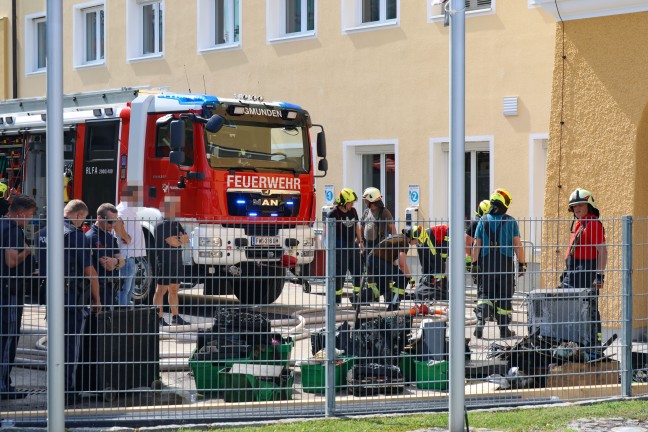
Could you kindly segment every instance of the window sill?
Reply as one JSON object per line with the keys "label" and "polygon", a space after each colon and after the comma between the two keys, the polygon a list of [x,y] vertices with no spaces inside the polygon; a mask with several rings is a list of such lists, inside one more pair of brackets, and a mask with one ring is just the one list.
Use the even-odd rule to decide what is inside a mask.
{"label": "window sill", "polygon": [[157,60],[165,58],[163,53],[155,53],[157,54],[152,54],[143,56],[135,57],[127,59],[127,62],[130,63],[140,62],[152,60]]}
{"label": "window sill", "polygon": [[270,44],[280,43],[312,39],[316,38],[316,34],[315,31],[311,31],[307,32],[304,32],[288,34],[277,37],[268,38],[267,42]]}
{"label": "window sill", "polygon": [[26,72],[25,75],[26,76],[33,76],[45,74],[47,70],[46,68],[41,68],[43,69],[38,69],[30,72]]}
{"label": "window sill", "polygon": [[354,27],[350,27],[343,30],[343,33],[353,33],[367,31],[377,30],[389,28],[395,28],[399,27],[399,20],[391,20],[389,21],[375,22],[369,23]]}
{"label": "window sill", "polygon": [[227,51],[239,49],[241,48],[241,44],[242,43],[238,42],[237,43],[229,44],[222,44],[204,48],[199,48],[198,51],[199,54],[207,54],[215,52],[223,51]]}
{"label": "window sill", "polygon": [[88,63],[78,64],[73,67],[76,69],[86,69],[99,67],[103,67],[107,66],[105,61],[100,61],[102,62],[96,62]]}

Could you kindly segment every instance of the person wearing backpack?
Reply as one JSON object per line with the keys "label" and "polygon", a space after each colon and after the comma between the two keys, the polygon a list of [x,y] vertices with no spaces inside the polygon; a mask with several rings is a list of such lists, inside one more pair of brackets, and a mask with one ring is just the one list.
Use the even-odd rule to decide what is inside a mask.
{"label": "person wearing backpack", "polygon": [[598,307],[598,294],[604,284],[604,272],[606,268],[608,255],[604,227],[599,219],[600,213],[595,204],[594,197],[588,190],[577,188],[570,195],[568,211],[574,213],[574,218],[571,229],[570,244],[565,256],[566,268],[562,274],[560,288],[585,288],[594,290],[590,300],[588,321],[592,322],[589,343],[591,347],[602,346],[602,332],[601,319]]}
{"label": "person wearing backpack", "polygon": [[360,291],[360,282],[362,270],[361,265],[360,251],[364,249],[360,228],[358,214],[353,205],[358,198],[354,191],[348,188],[344,188],[340,192],[335,201],[336,206],[328,213],[327,217],[336,220],[336,303],[340,305],[343,291],[343,287],[347,272],[350,272],[353,282],[354,293]]}
{"label": "person wearing backpack", "polygon": [[475,239],[472,251],[472,262],[471,271],[475,276],[482,278],[484,299],[478,301],[478,307],[480,314],[474,335],[477,339],[482,338],[487,307],[492,307],[495,313],[496,322],[499,326],[501,338],[510,338],[515,336],[515,332],[509,328],[512,318],[512,297],[514,293],[516,271],[514,267],[514,255],[517,256],[518,262],[517,274],[522,276],[526,270],[526,264],[517,221],[506,213],[512,201],[510,193],[504,189],[497,189],[490,197],[490,210],[479,220],[475,233]]}

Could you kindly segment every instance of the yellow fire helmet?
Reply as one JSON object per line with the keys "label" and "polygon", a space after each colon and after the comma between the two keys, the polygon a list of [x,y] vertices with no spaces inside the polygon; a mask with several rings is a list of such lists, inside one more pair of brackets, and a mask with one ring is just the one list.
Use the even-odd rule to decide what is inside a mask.
{"label": "yellow fire helmet", "polygon": [[358,197],[357,196],[353,190],[349,188],[345,188],[340,191],[340,192],[338,196],[335,201],[336,201],[336,204],[341,206],[347,204],[345,203],[353,202],[357,201]]}
{"label": "yellow fire helmet", "polygon": [[490,205],[491,205],[489,200],[482,200],[479,204],[476,211],[475,210],[475,215],[479,217],[483,216],[483,215],[488,213],[490,209]]}
{"label": "yellow fire helmet", "polygon": [[511,195],[507,190],[502,188],[497,188],[493,193],[490,198],[490,201],[500,201],[503,205],[507,210],[512,202],[512,198]]}

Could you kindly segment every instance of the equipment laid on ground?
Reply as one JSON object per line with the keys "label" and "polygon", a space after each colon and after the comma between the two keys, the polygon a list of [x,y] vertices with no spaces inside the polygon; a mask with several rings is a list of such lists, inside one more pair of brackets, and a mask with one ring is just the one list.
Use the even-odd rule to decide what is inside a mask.
{"label": "equipment laid on ground", "polygon": [[156,388],[159,381],[159,331],[156,307],[143,307],[134,309],[126,308],[122,310],[107,311],[99,315],[91,315],[86,322],[86,332],[82,339],[82,347],[76,376],[77,390],[103,392],[105,400],[112,400],[119,395],[119,391],[145,387]]}
{"label": "equipment laid on ground", "polygon": [[[154,227],[161,217],[160,211],[166,196],[180,196],[181,206],[178,216],[192,241],[184,246],[183,258],[185,282],[202,284],[205,294],[235,294],[243,304],[270,304],[280,296],[286,279],[286,268],[307,267],[314,258],[315,177],[327,171],[325,134],[321,125],[313,125],[309,113],[299,106],[284,102],[265,102],[260,98],[240,95],[232,100],[197,94],[176,94],[132,88],[73,94],[63,97],[64,159],[61,174],[65,179],[65,199],[82,199],[93,214],[101,203],[117,203],[124,184],[142,186],[144,209],[140,214],[148,248],[153,244]],[[0,176],[37,200],[40,214],[45,215],[47,179],[45,171],[48,149],[46,131],[46,100],[41,98],[0,101]],[[150,263],[143,263],[135,289],[135,301],[148,303],[154,290]],[[310,136],[312,127],[318,127],[316,152],[313,156]]]}
{"label": "equipment laid on ground", "polygon": [[573,288],[565,289],[559,288],[557,289],[539,289],[531,291],[528,298],[528,312],[529,334],[534,334],[538,331],[540,336],[552,338],[557,340],[572,341],[577,343],[581,346],[597,345],[595,340],[593,345],[590,340],[592,333],[591,329],[596,323],[591,322],[590,314],[591,300],[595,295],[588,289]]}

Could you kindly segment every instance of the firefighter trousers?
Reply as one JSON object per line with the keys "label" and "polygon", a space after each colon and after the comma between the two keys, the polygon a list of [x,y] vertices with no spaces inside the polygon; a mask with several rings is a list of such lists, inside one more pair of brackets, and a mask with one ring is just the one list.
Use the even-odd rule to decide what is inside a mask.
{"label": "firefighter trousers", "polygon": [[336,252],[336,302],[337,304],[341,303],[342,294],[347,272],[351,275],[354,291],[355,293],[360,287],[362,272],[360,250],[354,247],[354,244],[338,246]]}

